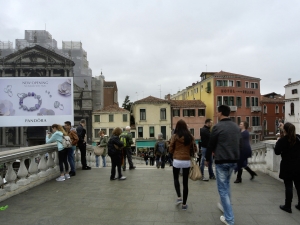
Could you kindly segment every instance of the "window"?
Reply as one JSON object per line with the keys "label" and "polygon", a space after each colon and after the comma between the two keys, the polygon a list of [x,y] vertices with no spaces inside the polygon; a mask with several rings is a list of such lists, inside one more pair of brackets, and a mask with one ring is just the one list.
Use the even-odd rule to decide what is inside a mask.
{"label": "window", "polygon": [[258,83],[253,83],[255,84],[254,87],[256,89],[258,89]]}
{"label": "window", "polygon": [[234,106],[234,97],[229,97],[229,106]]}
{"label": "window", "polygon": [[149,129],[149,137],[155,137],[154,130],[154,126],[150,126]]}
{"label": "window", "polygon": [[229,79],[228,85],[229,87],[233,87],[234,85],[234,81],[230,80]]}
{"label": "window", "polygon": [[290,115],[294,115],[294,103],[291,103],[290,106]]}
{"label": "window", "polygon": [[255,89],[254,88],[254,83],[251,83],[251,88]]}
{"label": "window", "polygon": [[109,137],[113,136],[112,135],[112,133],[114,129],[110,128],[109,131]]}
{"label": "window", "polygon": [[225,96],[224,96],[223,97],[223,103],[224,105],[228,105],[229,98],[228,100],[229,97]]}
{"label": "window", "polygon": [[221,80],[217,80],[216,82],[216,86],[223,86],[223,84]]}
{"label": "window", "polygon": [[285,106],[282,106],[282,113],[285,113]]}
{"label": "window", "polygon": [[266,114],[267,112],[267,106],[265,104],[263,107],[263,113]]}
{"label": "window", "polygon": [[207,83],[206,92],[209,93],[211,92],[211,82],[209,82]]}
{"label": "window", "polygon": [[237,117],[237,124],[239,125],[241,122],[241,117]]}
{"label": "window", "polygon": [[217,98],[217,106],[223,105],[222,104],[222,98],[223,97],[219,96]]}
{"label": "window", "polygon": [[166,120],[166,108],[161,108],[160,111],[160,119],[162,120]]}
{"label": "window", "polygon": [[178,116],[180,116],[180,109],[173,109],[172,113],[173,111],[173,117]]}
{"label": "window", "polygon": [[250,107],[250,97],[246,97],[246,107]]}
{"label": "window", "polygon": [[297,94],[297,89],[292,89],[292,94]]}
{"label": "window", "polygon": [[144,109],[140,109],[140,120],[146,120],[146,110]]}
{"label": "window", "polygon": [[198,109],[198,116],[205,116],[205,109]]}
{"label": "window", "polygon": [[115,115],[111,114],[109,116],[109,122],[114,122],[114,116]]}
{"label": "window", "polygon": [[251,97],[251,106],[258,106],[258,97]]}
{"label": "window", "polygon": [[100,115],[94,115],[94,122],[100,122]]}
{"label": "window", "polygon": [[135,138],[135,132],[131,132],[132,136],[132,138]]}
{"label": "window", "polygon": [[245,82],[245,88],[249,88],[249,82]]}
{"label": "window", "polygon": [[260,126],[260,117],[256,116],[252,117],[252,126]]}
{"label": "window", "polygon": [[138,136],[139,138],[143,138],[143,127],[138,127]]}
{"label": "window", "polygon": [[228,81],[227,80],[223,80],[223,86],[226,87],[228,86]]}
{"label": "window", "polygon": [[241,81],[236,81],[236,87],[241,87]]}
{"label": "window", "polygon": [[248,123],[250,127],[250,117],[246,117],[246,120]]}
{"label": "window", "polygon": [[128,115],[127,114],[123,114],[123,122],[127,122],[128,120]]}
{"label": "window", "polygon": [[161,126],[161,132],[163,135],[163,139],[166,139],[167,141],[166,130],[166,126]]}
{"label": "window", "polygon": [[98,134],[100,130],[101,129],[94,129],[94,138],[98,138],[99,136],[99,134]]}
{"label": "window", "polygon": [[195,116],[195,109],[184,109],[183,112],[183,116],[189,117],[194,116]]}
{"label": "window", "polygon": [[279,113],[279,106],[277,104],[275,107],[275,112],[276,114]]}
{"label": "window", "polygon": [[235,122],[235,117],[230,117],[231,121],[234,122]]}
{"label": "window", "polygon": [[236,103],[237,107],[241,107],[242,105],[242,98],[240,97],[236,97]]}
{"label": "window", "polygon": [[194,137],[194,128],[192,128],[191,127],[190,132]]}

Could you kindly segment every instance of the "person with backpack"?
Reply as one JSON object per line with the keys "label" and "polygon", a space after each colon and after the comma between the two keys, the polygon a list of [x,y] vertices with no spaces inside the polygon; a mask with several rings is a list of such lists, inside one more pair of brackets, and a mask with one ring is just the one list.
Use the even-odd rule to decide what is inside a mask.
{"label": "person with backpack", "polygon": [[70,138],[71,140],[72,147],[67,150],[68,151],[67,156],[69,164],[70,164],[71,170],[69,173],[70,176],[75,176],[76,174],[76,170],[74,157],[74,153],[76,149],[76,146],[79,140],[78,135],[77,137],[76,129],[75,129],[71,127],[71,123],[70,121],[66,121],[64,124],[64,127],[66,132]]}
{"label": "person with backpack", "polygon": [[[69,172],[69,168],[67,158],[67,149],[65,148],[64,147],[62,143],[63,141],[63,136],[67,136],[67,134],[61,125],[55,124],[52,125],[52,130],[53,134],[49,133],[46,134],[46,143],[50,143],[57,142],[58,152],[59,164],[61,176],[56,179],[56,181],[65,181],[65,179],[69,179],[70,177]],[[64,167],[65,165],[65,169]]]}
{"label": "person with backpack", "polygon": [[130,131],[130,126],[126,126],[125,131],[121,133],[120,137],[120,141],[123,142],[123,161],[124,159],[123,166],[123,171],[126,171],[126,157],[127,157],[129,165],[129,170],[131,170],[137,168],[133,165],[132,158],[132,153],[131,146],[133,143],[132,139],[132,135]]}
{"label": "person with backpack", "polygon": [[76,129],[79,140],[77,145],[78,145],[79,148],[81,153],[81,158],[82,170],[91,170],[91,167],[87,166],[86,155],[86,140],[85,142],[86,134],[86,129],[84,128],[86,124],[86,120],[85,119],[81,119],[79,126]]}
{"label": "person with backpack", "polygon": [[161,133],[159,134],[158,135],[158,140],[155,145],[154,149],[154,153],[156,160],[156,165],[159,170],[160,166],[163,170],[165,166],[165,159],[167,151],[167,144],[165,140],[163,138],[163,134]]}
{"label": "person with backpack", "polygon": [[154,166],[154,160],[155,156],[154,158],[154,152],[152,148],[149,152],[149,157],[150,161],[149,159],[150,163],[150,166]]}

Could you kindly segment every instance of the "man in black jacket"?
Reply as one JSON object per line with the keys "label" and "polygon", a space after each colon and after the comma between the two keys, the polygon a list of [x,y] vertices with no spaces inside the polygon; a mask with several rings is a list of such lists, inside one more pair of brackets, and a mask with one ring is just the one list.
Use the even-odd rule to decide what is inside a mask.
{"label": "man in black jacket", "polygon": [[[202,175],[202,180],[204,181],[208,181],[209,179],[204,177],[204,170],[205,158],[207,147],[210,137],[210,131],[212,124],[212,120],[210,119],[206,119],[205,121],[205,125],[200,129],[201,143],[201,149],[202,155],[200,168]],[[216,179],[212,168],[213,159],[212,158],[212,154],[208,160],[209,162],[208,168],[209,174],[209,178],[214,180]]]}
{"label": "man in black jacket", "polygon": [[84,128],[86,124],[86,123],[85,119],[81,119],[79,126],[76,129],[79,140],[77,144],[80,150],[81,154],[81,158],[82,170],[89,170],[92,168],[88,166],[87,167],[86,156],[86,140],[85,142],[86,134],[86,129]]}
{"label": "man in black jacket", "polygon": [[223,223],[232,225],[234,222],[234,215],[232,209],[231,201],[230,184],[230,178],[234,169],[239,158],[241,138],[241,133],[239,128],[237,124],[231,121],[230,117],[229,119],[230,110],[229,106],[225,105],[218,106],[218,117],[219,121],[213,128],[211,133],[209,142],[207,147],[206,156],[206,160],[205,165],[208,166],[210,157],[213,151],[215,156],[216,174],[217,186],[221,201],[223,209],[224,215],[221,216],[220,219]]}

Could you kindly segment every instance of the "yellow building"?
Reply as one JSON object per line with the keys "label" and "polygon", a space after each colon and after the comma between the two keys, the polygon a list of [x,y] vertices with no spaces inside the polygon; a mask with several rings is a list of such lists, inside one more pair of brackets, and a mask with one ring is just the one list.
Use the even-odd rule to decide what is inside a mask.
{"label": "yellow building", "polygon": [[92,120],[92,128],[93,132],[92,139],[93,142],[97,142],[99,141],[99,137],[98,133],[100,130],[104,130],[108,136],[111,136],[112,132],[114,128],[119,127],[123,129],[130,124],[130,113],[129,111],[119,107],[118,105],[111,105],[106,107],[101,110],[93,111],[92,114],[93,119]]}

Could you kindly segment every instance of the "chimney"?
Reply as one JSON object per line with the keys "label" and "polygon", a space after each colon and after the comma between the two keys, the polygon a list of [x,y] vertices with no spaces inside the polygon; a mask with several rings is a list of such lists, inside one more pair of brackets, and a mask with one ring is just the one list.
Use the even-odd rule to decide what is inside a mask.
{"label": "chimney", "polygon": [[291,78],[288,78],[288,84],[292,83],[291,82]]}

